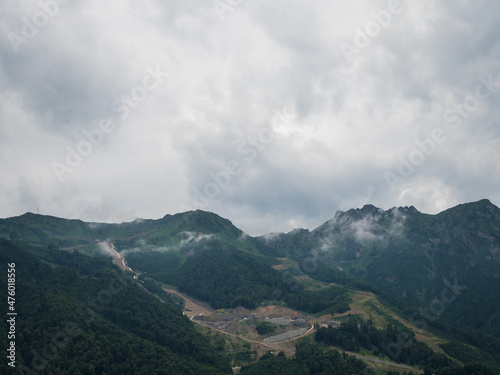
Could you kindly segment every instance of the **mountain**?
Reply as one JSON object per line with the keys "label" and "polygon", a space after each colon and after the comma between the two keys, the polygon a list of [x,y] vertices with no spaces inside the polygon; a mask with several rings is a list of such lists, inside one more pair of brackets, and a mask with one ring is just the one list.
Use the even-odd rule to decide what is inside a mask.
{"label": "mountain", "polygon": [[65,219],[44,215],[29,213],[16,217],[4,219],[0,219],[0,238],[45,246],[56,246],[62,249],[71,250],[77,248],[80,252],[96,256],[100,251],[96,241],[108,240],[114,242],[118,249],[122,250],[146,242],[151,246],[159,246],[163,247],[188,245],[191,241],[197,243],[208,238],[205,236],[215,236],[222,241],[233,243],[239,240],[248,248],[263,253],[275,251],[259,240],[246,235],[228,220],[212,213],[198,210],[172,215],[167,215],[157,220],[151,220],[137,219],[132,222],[118,224],[96,223]]}
{"label": "mountain", "polygon": [[344,212],[338,212],[335,217],[312,231],[298,230],[268,238],[266,242],[268,246],[284,251],[293,259],[299,262],[303,271],[311,276],[324,281],[337,281],[342,272],[365,281],[406,304],[422,308],[427,314],[429,319],[434,319],[438,316],[462,325],[466,325],[500,338],[500,276],[498,272],[500,265],[500,209],[487,200],[472,203],[463,204],[434,215],[423,214],[413,207],[399,207],[385,211],[370,205]]}
{"label": "mountain", "polygon": [[[316,331],[315,340],[344,350],[365,351],[383,358],[446,373],[492,373],[500,366],[500,327],[500,281],[497,272],[500,262],[500,209],[487,200],[457,206],[436,215],[423,214],[414,207],[400,207],[384,210],[371,205],[336,213],[333,218],[313,230],[302,229],[253,237],[246,234],[224,217],[200,210],[166,216],[156,220],[138,220],[119,224],[89,223],[29,213],[14,218],[0,219],[0,254],[5,262],[11,262],[14,255],[29,268],[22,271],[22,282],[32,299],[25,299],[20,305],[33,316],[62,305],[62,312],[42,321],[48,330],[31,318],[23,333],[24,347],[19,350],[23,363],[33,363],[35,356],[30,348],[50,339],[51,335],[65,329],[57,322],[74,321],[85,324],[73,311],[97,294],[116,267],[111,264],[111,259],[120,267],[127,282],[127,298],[120,296],[102,310],[91,309],[100,325],[85,326],[84,345],[92,352],[100,350],[106,357],[115,358],[115,353],[94,342],[109,343],[109,335],[115,338],[118,344],[137,348],[137,356],[131,354],[130,367],[136,369],[146,369],[140,361],[146,347],[154,363],[164,365],[178,364],[180,373],[226,373],[228,362],[194,331],[191,323],[184,320],[179,310],[158,286],[174,288],[207,303],[214,309],[255,308],[274,306],[292,309],[315,319],[326,316],[352,313],[357,319],[339,318],[344,325],[337,331]],[[267,368],[289,368],[301,374],[311,362],[307,358],[312,356],[340,369],[348,362],[361,371],[361,367],[344,357],[340,358],[306,345],[301,347],[293,363],[284,358],[265,357],[257,367],[243,369],[251,374]],[[136,319],[143,304],[147,304],[145,324]],[[180,337],[190,337],[184,346],[171,345]],[[64,368],[63,360],[51,361],[55,369]],[[112,359],[113,369],[124,369]],[[403,354],[392,355],[394,346]],[[107,326],[104,335],[95,331]],[[63,349],[60,358],[67,358]],[[153,292],[162,302],[145,290]],[[409,337],[403,343],[399,337]],[[475,366],[479,361],[485,368]]]}
{"label": "mountain", "polygon": [[206,338],[197,333],[192,322],[182,314],[180,308],[167,298],[162,302],[135,283],[132,278],[119,272],[117,268],[105,261],[80,254],[48,249],[43,250],[5,240],[0,240],[0,261],[4,265],[0,273],[2,280],[9,280],[8,294],[6,285],[0,292],[0,299],[4,301],[9,323],[0,325],[0,335],[9,341],[8,352],[10,359],[0,361],[0,373],[39,374],[180,374],[231,374],[229,363],[225,357],[219,354]]}

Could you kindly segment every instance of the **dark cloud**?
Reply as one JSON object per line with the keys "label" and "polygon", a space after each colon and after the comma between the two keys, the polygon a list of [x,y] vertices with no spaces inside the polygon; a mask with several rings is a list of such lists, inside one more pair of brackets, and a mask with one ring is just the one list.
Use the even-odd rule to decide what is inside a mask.
{"label": "dark cloud", "polygon": [[[497,104],[500,93],[499,4],[492,0],[480,3],[439,1],[430,3],[405,2],[387,18],[389,1],[367,1],[350,4],[338,1],[243,1],[224,10],[214,9],[213,2],[200,3],[193,0],[175,4],[153,0],[96,2],[71,1],[53,8],[47,23],[31,38],[13,49],[11,32],[22,36],[23,24],[41,11],[40,4],[6,1],[0,16],[0,130],[1,216],[12,216],[39,209],[44,213],[93,221],[127,221],[137,217],[155,218],[192,208],[205,208],[226,217],[251,234],[316,226],[332,217],[337,209],[345,210],[371,203],[383,208],[413,205],[423,212],[435,212],[466,201],[488,198],[498,206],[500,115]],[[444,134],[438,143],[432,138],[436,131]],[[386,16],[386,25],[380,25],[381,14]],[[351,45],[350,54],[341,46]]]}

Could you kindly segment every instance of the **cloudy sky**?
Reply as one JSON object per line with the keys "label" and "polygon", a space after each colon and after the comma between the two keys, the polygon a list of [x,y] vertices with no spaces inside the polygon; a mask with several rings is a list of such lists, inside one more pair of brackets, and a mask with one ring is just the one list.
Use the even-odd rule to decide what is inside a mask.
{"label": "cloudy sky", "polygon": [[370,203],[385,209],[412,205],[422,212],[435,213],[458,204],[486,198],[500,206],[500,5],[496,0],[430,1],[235,0],[179,1],[141,0],[58,0],[26,1],[0,0],[0,217],[16,216],[28,211],[89,221],[120,222],[143,218],[153,218],[197,208],[218,213],[252,235],[303,227],[312,229],[333,216],[335,212]]}

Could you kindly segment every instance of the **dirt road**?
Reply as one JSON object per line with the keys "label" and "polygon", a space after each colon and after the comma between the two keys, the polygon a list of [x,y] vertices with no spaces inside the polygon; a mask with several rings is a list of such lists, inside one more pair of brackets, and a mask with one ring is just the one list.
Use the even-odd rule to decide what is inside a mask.
{"label": "dirt road", "polygon": [[112,243],[108,241],[101,241],[103,242],[99,242],[99,245],[104,248],[104,250],[112,254],[113,260],[113,261],[117,266],[123,270],[133,272],[132,269],[125,264],[125,260],[115,249],[113,243]]}
{"label": "dirt road", "polygon": [[282,345],[306,336],[314,332],[314,326],[304,333],[298,336],[272,343],[265,343],[262,341],[253,340],[245,337],[212,327],[198,320],[194,320],[193,317],[202,315],[209,316],[213,314],[213,309],[202,306],[200,302],[195,300],[184,294],[173,289],[163,288],[167,293],[175,294],[185,300],[185,307],[184,314],[189,317],[194,322],[203,326],[225,334],[231,336],[256,344],[261,345],[268,348],[268,350],[275,350],[280,349]]}
{"label": "dirt road", "polygon": [[[210,308],[203,306],[200,302],[196,301],[190,297],[185,294],[172,289],[164,288],[162,289],[168,293],[174,294],[182,298],[185,302],[185,309],[184,314],[192,320],[193,317],[202,315],[206,316],[210,316],[214,310]],[[199,323],[198,321],[195,322]]]}

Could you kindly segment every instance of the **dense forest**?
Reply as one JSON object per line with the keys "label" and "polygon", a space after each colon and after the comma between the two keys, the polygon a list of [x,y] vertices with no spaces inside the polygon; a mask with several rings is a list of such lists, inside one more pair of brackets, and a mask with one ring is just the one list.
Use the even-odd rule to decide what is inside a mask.
{"label": "dense forest", "polygon": [[[426,374],[452,374],[456,373],[473,374],[495,374],[496,363],[492,358],[477,352],[471,356],[471,361],[464,366],[444,354],[435,352],[426,344],[416,340],[413,332],[397,322],[387,325],[382,329],[377,329],[371,320],[366,321],[356,316],[350,316],[347,320],[341,324],[339,328],[327,327],[319,328],[314,336],[316,341],[341,348],[349,351],[358,352],[362,349],[367,350],[378,356],[386,356],[393,361],[423,368]],[[473,370],[480,372],[469,372]]]}
{"label": "dense forest", "polygon": [[260,358],[259,362],[242,368],[242,375],[315,375],[340,374],[361,375],[365,375],[366,364],[352,356],[345,354],[341,354],[336,350],[326,350],[317,345],[306,343],[297,344],[295,358],[291,359],[287,359],[282,351],[276,355],[269,353]]}
{"label": "dense forest", "polygon": [[[16,337],[16,367],[19,373],[34,374],[180,374],[230,374],[231,370],[227,359],[219,354],[207,339],[195,332],[193,323],[183,316],[178,306],[166,299],[164,303],[131,281],[108,262],[75,253],[36,248],[29,250],[18,246],[4,239],[0,243],[0,263],[16,263]],[[7,374],[12,370],[5,361],[0,361],[0,373]],[[0,337],[7,338],[6,325],[2,324],[0,328]],[[2,288],[1,301],[7,301],[6,288]],[[7,268],[2,266],[1,276],[5,281]]]}
{"label": "dense forest", "polygon": [[131,253],[127,255],[127,263],[132,269],[139,270],[147,270],[148,276],[167,284],[176,285],[179,272],[179,269],[185,258],[178,252],[160,252],[146,251],[144,252],[139,252]]}
{"label": "dense forest", "polygon": [[[379,294],[379,299],[388,307],[415,324],[418,327],[426,329],[440,337],[447,339],[449,343],[440,345],[446,354],[460,361],[465,364],[470,365],[479,362],[495,368],[500,374],[500,339],[484,333],[480,331],[454,322],[439,318],[432,320],[425,319],[422,315],[421,311],[384,294]],[[473,306],[468,308],[472,310]]]}
{"label": "dense forest", "polygon": [[325,313],[344,312],[349,309],[348,289],[342,286],[333,286],[315,291],[306,290],[291,274],[282,274],[254,257],[225,244],[220,244],[213,242],[205,249],[198,250],[196,254],[186,259],[179,271],[177,281],[180,290],[210,304],[213,308],[225,308],[241,306],[248,308],[255,308],[263,302],[270,301],[276,303],[285,302],[288,306],[297,310],[309,313]]}

